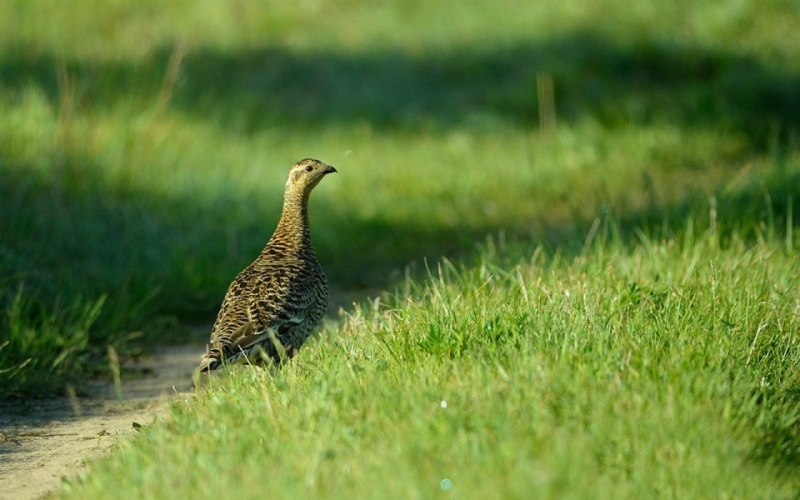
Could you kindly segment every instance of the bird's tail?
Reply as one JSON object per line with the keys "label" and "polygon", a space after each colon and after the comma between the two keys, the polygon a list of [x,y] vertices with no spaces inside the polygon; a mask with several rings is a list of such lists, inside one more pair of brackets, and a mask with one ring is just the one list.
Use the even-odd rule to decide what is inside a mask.
{"label": "bird's tail", "polygon": [[203,357],[200,362],[199,369],[201,373],[205,372],[209,372],[217,369],[221,364],[221,359],[222,353],[217,349],[210,349]]}

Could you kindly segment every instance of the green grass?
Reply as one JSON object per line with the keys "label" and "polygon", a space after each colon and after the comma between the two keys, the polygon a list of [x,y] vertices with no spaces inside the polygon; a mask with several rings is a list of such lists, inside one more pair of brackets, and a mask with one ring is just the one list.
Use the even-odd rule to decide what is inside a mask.
{"label": "green grass", "polygon": [[[472,496],[633,497],[789,497],[797,487],[796,253],[800,198],[800,13],[795,1],[680,2],[571,0],[557,4],[477,1],[458,9],[444,1],[336,2],[131,2],[18,0],[0,3],[0,396],[47,395],[95,369],[109,342],[122,352],[184,337],[183,324],[210,324],[228,283],[261,249],[278,220],[286,169],[309,155],[335,165],[340,172],[315,189],[310,208],[315,246],[333,288],[336,308],[348,308],[324,338],[274,378],[244,369],[224,378],[95,469],[75,495],[227,496],[225,486],[256,497],[256,483],[274,485],[276,495]],[[364,300],[400,288],[373,310]],[[554,99],[539,95],[537,84],[552,79]],[[449,494],[436,488],[444,477],[454,481]],[[497,244],[478,248],[491,234]]]}
{"label": "green grass", "polygon": [[[582,254],[567,258],[538,247],[532,254],[522,246],[500,251],[495,244],[481,252],[478,262],[463,267],[444,261],[431,271],[431,277],[403,292],[357,308],[276,376],[247,366],[215,379],[189,403],[175,403],[171,416],[154,424],[70,488],[76,498],[155,498],[189,497],[284,498],[431,498],[449,494],[462,498],[796,498],[800,423],[797,298],[800,293],[797,256],[778,241],[749,244],[735,237],[723,245],[714,234],[686,231],[677,239],[641,241],[629,246],[615,243],[611,223],[602,223],[594,242]],[[451,492],[439,489],[443,479],[453,481]]]}
{"label": "green grass", "polygon": [[93,364],[87,358],[90,351],[90,329],[96,321],[102,308],[104,297],[92,302],[78,300],[72,305],[55,304],[50,310],[32,300],[20,289],[14,296],[0,321],[0,328],[7,333],[0,345],[0,366],[5,383],[1,393],[8,395],[23,395],[32,390],[39,390],[38,395],[48,395],[51,387],[58,386],[91,369]]}

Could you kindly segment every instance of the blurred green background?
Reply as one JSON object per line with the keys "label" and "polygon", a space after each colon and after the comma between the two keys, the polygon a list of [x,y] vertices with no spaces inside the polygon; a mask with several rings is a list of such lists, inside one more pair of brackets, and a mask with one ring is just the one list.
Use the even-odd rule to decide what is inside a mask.
{"label": "blurred green background", "polygon": [[555,2],[476,1],[461,5],[440,1],[194,1],[6,0],[0,4],[0,369],[5,395],[48,393],[76,374],[87,372],[108,343],[132,353],[141,342],[185,339],[185,325],[210,324],[230,279],[254,258],[271,234],[280,212],[285,173],[298,158],[317,157],[340,170],[316,189],[311,201],[312,232],[317,252],[333,286],[335,309],[389,288],[443,255],[466,259],[488,235],[534,247],[541,244],[567,254],[581,251],[596,216],[613,216],[626,239],[642,232],[669,235],[694,212],[753,237],[775,229],[789,233],[800,217],[800,3],[793,1],[567,1]]}

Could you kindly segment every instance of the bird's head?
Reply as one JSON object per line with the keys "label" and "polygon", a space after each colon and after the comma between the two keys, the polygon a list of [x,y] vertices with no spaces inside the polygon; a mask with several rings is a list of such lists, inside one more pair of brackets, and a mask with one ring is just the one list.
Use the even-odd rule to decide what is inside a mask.
{"label": "bird's head", "polygon": [[328,174],[338,172],[335,168],[320,161],[315,159],[307,158],[296,163],[290,170],[287,182],[287,189],[307,196],[316,185],[320,182],[322,178]]}

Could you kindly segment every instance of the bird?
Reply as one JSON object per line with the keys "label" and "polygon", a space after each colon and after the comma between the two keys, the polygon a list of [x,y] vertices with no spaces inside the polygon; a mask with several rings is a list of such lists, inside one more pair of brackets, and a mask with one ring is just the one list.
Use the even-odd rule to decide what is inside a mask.
{"label": "bird", "polygon": [[338,172],[335,168],[316,159],[305,158],[291,167],[286,184],[282,212],[275,231],[258,257],[238,274],[228,288],[211,331],[209,344],[199,366],[200,372],[210,372],[226,365],[248,362],[254,364],[274,363],[278,366],[295,355],[306,340],[322,322],[329,303],[329,285],[312,246],[308,214],[308,201],[311,192],[326,175]]}

